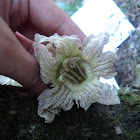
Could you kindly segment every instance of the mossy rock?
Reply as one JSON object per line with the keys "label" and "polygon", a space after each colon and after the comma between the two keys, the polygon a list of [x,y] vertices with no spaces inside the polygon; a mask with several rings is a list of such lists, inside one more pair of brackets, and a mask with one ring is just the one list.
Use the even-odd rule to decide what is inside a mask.
{"label": "mossy rock", "polygon": [[85,112],[82,108],[77,108],[76,104],[70,111],[65,112],[61,111],[60,115],[57,115],[52,123],[46,125],[44,119],[39,117],[37,113],[37,109],[38,105],[36,97],[34,96],[24,88],[21,88],[9,86],[0,86],[0,139],[3,140],[23,140],[21,139],[28,140],[94,140],[122,140],[126,139],[129,140],[140,140],[140,90],[127,87],[120,90],[119,92],[119,96],[121,100],[121,104],[108,106],[95,103]]}

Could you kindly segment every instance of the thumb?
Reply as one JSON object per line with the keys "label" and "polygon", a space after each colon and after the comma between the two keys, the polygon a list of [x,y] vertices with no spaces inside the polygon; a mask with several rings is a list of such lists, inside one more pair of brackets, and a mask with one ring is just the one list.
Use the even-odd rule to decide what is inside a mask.
{"label": "thumb", "polygon": [[48,87],[48,86],[44,84],[40,77],[40,69],[38,63],[35,59],[20,43],[15,36],[11,30],[3,20],[4,19],[0,18],[0,74],[3,75],[7,76],[13,79],[14,79],[27,88],[33,92],[39,95],[44,89]]}

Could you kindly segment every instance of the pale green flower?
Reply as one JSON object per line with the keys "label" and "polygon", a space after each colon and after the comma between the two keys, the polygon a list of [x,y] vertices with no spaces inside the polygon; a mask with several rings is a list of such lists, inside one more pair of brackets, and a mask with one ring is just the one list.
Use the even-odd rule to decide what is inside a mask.
{"label": "pale green flower", "polygon": [[113,68],[113,63],[115,55],[117,51],[116,49],[114,52],[109,51],[104,53],[102,52],[104,45],[108,42],[109,36],[106,32],[105,34],[101,34],[95,37],[96,36],[91,35],[84,40],[83,44],[81,44],[80,40],[76,35],[68,36],[59,36],[57,33],[52,36],[48,37],[42,35],[36,34],[35,37],[35,41],[34,45],[35,55],[40,65],[40,71],[42,80],[47,84],[50,83],[52,84],[52,89],[47,89],[40,94],[38,98],[39,103],[38,110],[38,115],[46,119],[44,121],[49,123],[53,121],[56,113],[60,112],[61,108],[66,111],[71,109],[75,101],[79,108],[79,105],[86,110],[90,107],[92,103],[98,102],[102,104],[110,105],[115,104],[121,103],[118,97],[116,87],[111,88],[110,84],[104,84],[99,81],[99,77],[108,78],[113,78],[116,74]]}

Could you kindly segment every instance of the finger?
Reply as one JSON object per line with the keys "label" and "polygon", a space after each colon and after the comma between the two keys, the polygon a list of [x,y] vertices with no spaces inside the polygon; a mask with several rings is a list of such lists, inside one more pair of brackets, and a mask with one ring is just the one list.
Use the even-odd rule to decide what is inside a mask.
{"label": "finger", "polygon": [[83,42],[83,41],[86,37],[86,36],[74,22],[69,18],[69,19],[62,24],[62,27],[61,25],[59,29],[58,27],[57,33],[61,35],[66,35],[64,34],[68,35],[72,35],[73,34],[78,36],[82,42]]}
{"label": "finger", "polygon": [[0,19],[0,74],[10,77],[14,79],[20,83],[24,86],[37,93],[41,93],[47,86],[43,83],[40,77],[39,68],[39,66],[37,62],[32,55],[29,54],[22,46],[8,26],[5,23],[1,17]]}
{"label": "finger", "polygon": [[15,32],[15,35],[22,45],[30,54],[34,55],[33,41],[29,39],[20,33],[19,32]]}
{"label": "finger", "polygon": [[29,21],[27,21],[23,28],[21,29],[23,30],[15,30],[19,32],[28,38],[32,40],[34,40],[34,35],[37,33],[48,36],[49,35],[39,29]]}
{"label": "finger", "polygon": [[30,19],[33,24],[39,29],[47,34],[51,35],[55,33],[56,32],[61,35],[70,35],[74,34],[78,36],[83,41],[86,36],[84,34],[76,24],[70,19],[68,15],[61,10],[52,0],[44,0],[40,1],[36,0],[30,0],[29,3],[29,9]]}

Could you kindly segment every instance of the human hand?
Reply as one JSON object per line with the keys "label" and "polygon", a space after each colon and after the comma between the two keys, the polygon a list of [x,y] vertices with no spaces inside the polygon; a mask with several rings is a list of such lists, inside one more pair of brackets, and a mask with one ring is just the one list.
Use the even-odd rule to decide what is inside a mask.
{"label": "human hand", "polygon": [[[33,92],[39,95],[44,89],[49,87],[43,83],[40,77],[39,66],[36,60],[33,55],[34,53],[32,44],[35,33],[43,34],[47,36],[57,33],[60,35],[68,35],[75,34],[82,40],[86,37],[82,32],[68,16],[55,4],[50,0],[1,0],[0,3],[0,60],[0,74],[10,77],[14,79]],[[27,37],[26,39],[17,32],[15,37],[14,32],[17,31]],[[32,39],[28,40],[27,38]]]}

